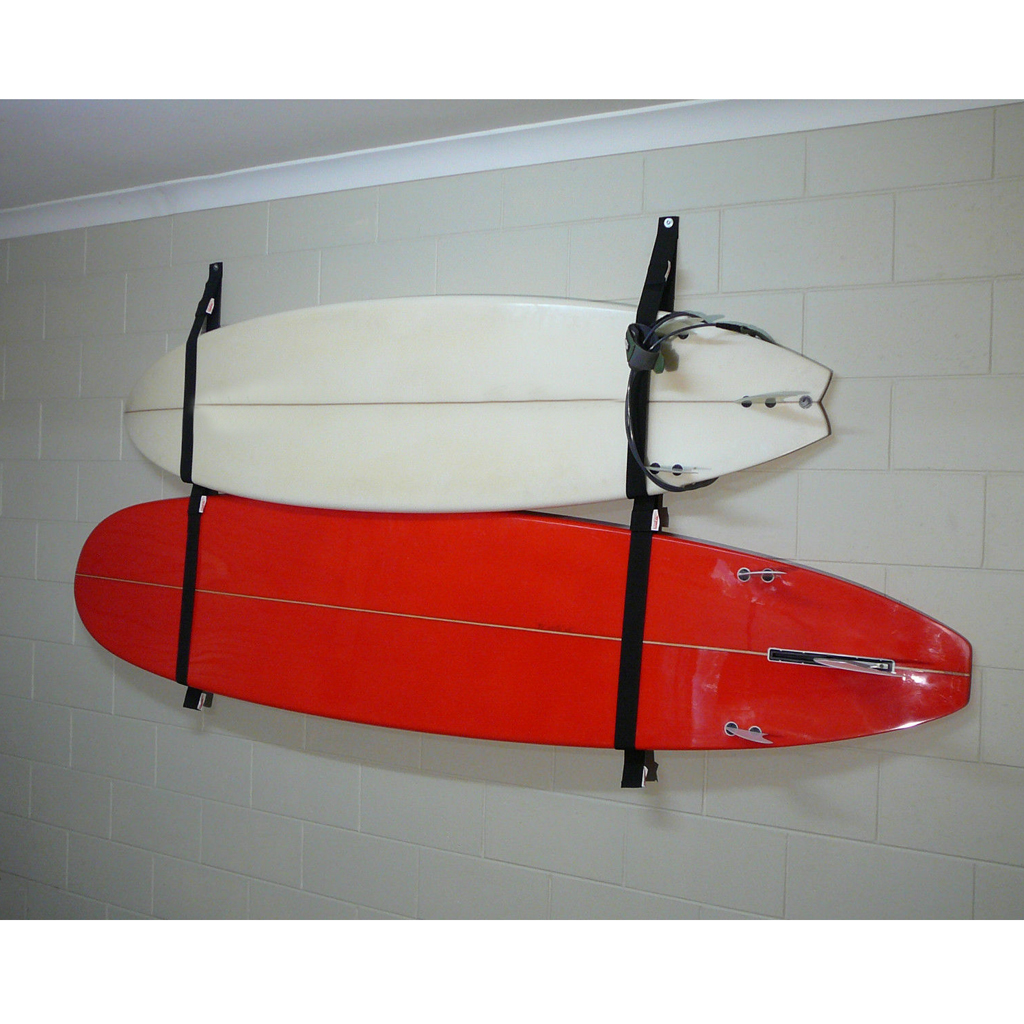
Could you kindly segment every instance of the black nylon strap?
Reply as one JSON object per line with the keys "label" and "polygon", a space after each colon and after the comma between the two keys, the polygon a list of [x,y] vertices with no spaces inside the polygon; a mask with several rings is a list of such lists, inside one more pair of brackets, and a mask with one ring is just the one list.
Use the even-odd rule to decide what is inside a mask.
{"label": "black nylon strap", "polygon": [[[638,307],[635,322],[645,327],[653,325],[660,310],[670,310],[674,307],[676,257],[678,238],[678,217],[664,217],[659,220],[658,229]],[[640,372],[630,393],[630,413],[636,444],[641,457],[645,457],[648,428],[648,411],[650,372]],[[626,496],[632,498],[647,494],[647,481],[642,469],[627,449]]]}
{"label": "black nylon strap", "polygon": [[213,701],[213,694],[204,691],[188,685],[183,703],[183,707],[188,709],[195,710],[212,707]]}
{"label": "black nylon strap", "polygon": [[[183,707],[194,709],[212,706],[213,695],[191,686],[188,681],[198,561],[201,517],[207,496],[217,492],[193,484],[189,502],[175,677],[186,689]],[[212,330],[219,327],[222,290],[223,263],[212,263],[202,297],[197,306],[193,324],[186,342],[185,357],[180,464],[179,475],[184,482],[192,483],[192,467],[194,436],[194,405],[195,399],[198,338],[203,329]]]}
{"label": "black nylon strap", "polygon": [[186,687],[185,707],[195,708],[212,705],[212,696],[189,685],[189,670],[198,564],[201,521],[207,497],[217,492],[194,485],[189,499],[184,569],[183,573],[175,680]]}
{"label": "black nylon strap", "polygon": [[679,225],[678,217],[670,216],[660,219],[649,265],[636,316],[636,322],[645,326],[651,326],[657,318],[659,311],[672,311],[675,302],[676,259]]}
{"label": "black nylon strap", "polygon": [[637,498],[633,505],[623,617],[615,730],[615,745],[617,749],[629,750],[635,746],[642,652],[646,613],[650,560],[653,531],[653,517],[657,511],[660,520],[662,497],[658,495]]}
{"label": "black nylon strap", "polygon": [[209,274],[203,295],[197,307],[194,321],[185,345],[184,388],[182,410],[182,439],[179,475],[184,482],[191,483],[194,436],[194,408],[196,385],[197,345],[199,336],[203,329],[212,330],[220,326],[220,313],[223,263],[214,263],[209,265]]}
{"label": "black nylon strap", "polygon": [[[627,449],[626,496],[633,499],[621,643],[615,729],[615,747],[624,751],[622,788],[637,788],[657,779],[657,766],[652,752],[636,749],[636,733],[652,537],[667,521],[662,494],[648,495],[646,475]],[[653,325],[661,309],[670,310],[674,307],[676,257],[678,238],[678,217],[665,217],[660,219],[635,322],[645,328]],[[642,459],[646,459],[650,371],[636,371],[635,386],[629,391],[630,413],[637,449]]]}
{"label": "black nylon strap", "polygon": [[631,748],[624,751],[624,764],[621,788],[640,788],[644,786],[645,781],[657,782],[657,772],[658,766],[652,751],[637,750]]}
{"label": "black nylon strap", "polygon": [[181,579],[181,613],[178,619],[178,652],[174,670],[174,677],[185,689],[185,707],[196,709],[204,706],[209,707],[213,701],[213,694],[205,694],[193,686],[188,686],[188,665],[191,654],[191,632],[196,611],[196,581],[199,574],[199,546],[200,530],[207,498],[216,494],[215,490],[194,485],[188,498],[188,522],[185,534],[185,564]]}

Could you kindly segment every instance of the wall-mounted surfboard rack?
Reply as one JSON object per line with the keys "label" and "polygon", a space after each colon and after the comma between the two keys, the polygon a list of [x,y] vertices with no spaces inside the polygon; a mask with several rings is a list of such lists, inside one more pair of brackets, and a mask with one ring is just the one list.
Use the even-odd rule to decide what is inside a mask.
{"label": "wall-mounted surfboard rack", "polygon": [[[651,375],[666,370],[666,340],[686,337],[691,330],[716,326],[775,344],[761,329],[700,314],[674,310],[679,226],[678,216],[661,216],[634,321],[627,329],[625,341],[629,373],[625,404],[625,496],[633,501],[621,631],[613,745],[623,752],[622,788],[638,788],[658,778],[654,751],[637,747],[637,726],[652,541],[652,537],[669,525],[663,496],[713,484],[714,477],[690,484],[676,481],[684,472],[682,465],[648,465],[647,454]],[[189,684],[189,667],[201,525],[207,496],[219,493],[192,480],[198,346],[201,335],[220,326],[223,262],[209,264],[209,275],[185,346],[179,477],[191,486],[177,649],[176,680],[186,688],[184,706],[196,710],[211,707],[214,694]],[[814,404],[801,392],[746,395],[736,400],[745,406],[762,403],[766,406],[788,401]],[[730,721],[736,736],[767,744],[754,729],[743,730]],[[653,482],[657,493],[648,493]]]}
{"label": "wall-mounted surfboard rack", "polygon": [[[652,468],[645,469],[651,371],[664,369],[663,355],[649,353],[642,343],[645,335],[649,338],[660,311],[671,311],[674,305],[678,240],[678,216],[661,217],[634,322],[626,336],[627,356],[631,369],[626,405],[628,445],[626,455],[626,495],[633,500],[629,554],[623,615],[614,745],[624,753],[622,788],[639,788],[658,779],[654,752],[636,748],[636,729],[652,535],[669,525],[662,492],[651,496],[646,491]],[[179,477],[191,485],[178,640],[176,678],[185,688],[184,707],[199,710],[211,707],[214,694],[189,685],[189,665],[201,523],[207,496],[218,492],[193,483],[192,472],[198,343],[201,335],[220,326],[223,262],[209,264],[209,274],[186,342]],[[691,485],[672,489],[690,489]]]}

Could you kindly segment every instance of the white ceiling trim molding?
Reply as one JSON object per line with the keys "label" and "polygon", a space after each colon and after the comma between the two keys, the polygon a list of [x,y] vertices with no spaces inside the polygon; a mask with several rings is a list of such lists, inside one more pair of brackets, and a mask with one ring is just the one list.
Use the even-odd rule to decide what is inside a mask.
{"label": "white ceiling trim molding", "polygon": [[452,175],[852,125],[1000,105],[1007,100],[704,100],[685,102],[367,150],[255,168],[0,211],[0,239],[129,221],[208,209]]}

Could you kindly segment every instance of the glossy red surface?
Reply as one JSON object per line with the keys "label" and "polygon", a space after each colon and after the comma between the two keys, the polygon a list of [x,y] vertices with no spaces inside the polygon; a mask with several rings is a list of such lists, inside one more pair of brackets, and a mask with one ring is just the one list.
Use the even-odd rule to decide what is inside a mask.
{"label": "glossy red surface", "polygon": [[[392,515],[327,511],[211,496],[203,516],[191,664],[191,684],[222,695],[334,718],[445,734],[562,745],[612,747],[629,534],[620,527],[532,514]],[[654,537],[637,736],[638,745],[656,749],[751,748],[751,740],[725,734],[725,723],[758,728],[776,746],[850,738],[909,726],[957,711],[969,698],[971,654],[967,641],[936,621],[870,590],[802,567],[663,534]],[[83,548],[74,585],[79,614],[92,636],[120,658],[172,679],[174,672],[188,502],[178,499],[125,508],[97,526]],[[891,674],[768,661],[770,647],[895,660]]]}

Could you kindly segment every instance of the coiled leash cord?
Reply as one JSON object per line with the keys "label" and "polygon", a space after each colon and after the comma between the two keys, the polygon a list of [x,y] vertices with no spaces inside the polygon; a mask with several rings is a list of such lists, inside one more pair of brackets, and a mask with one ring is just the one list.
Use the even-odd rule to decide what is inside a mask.
{"label": "coiled leash cord", "polygon": [[[712,327],[753,337],[773,345],[778,343],[763,329],[736,321],[727,321],[716,315],[707,315],[694,311],[682,310],[668,313],[649,326],[633,323],[627,328],[625,341],[628,362],[630,369],[625,402],[625,428],[628,446],[632,457],[648,479],[665,491],[677,493],[708,485],[712,480],[678,485],[667,483],[652,471],[641,457],[635,435],[631,412],[633,394],[641,374],[647,372],[661,373],[666,368],[662,347],[665,342],[677,337],[686,338],[691,331]],[[665,467],[663,471],[678,474],[683,471],[681,467]],[[675,321],[688,321],[674,328],[666,329]]]}

